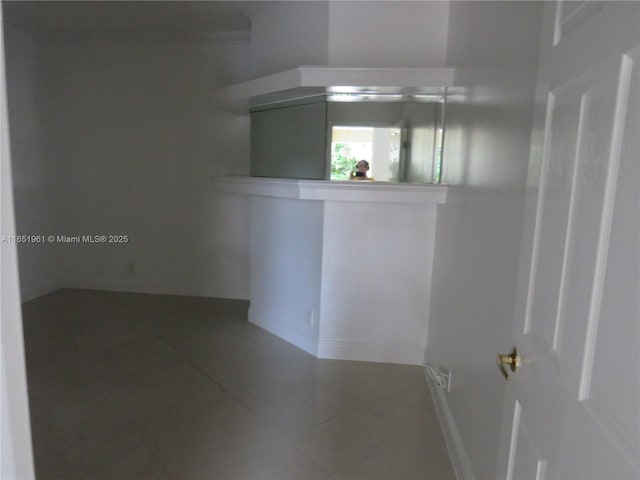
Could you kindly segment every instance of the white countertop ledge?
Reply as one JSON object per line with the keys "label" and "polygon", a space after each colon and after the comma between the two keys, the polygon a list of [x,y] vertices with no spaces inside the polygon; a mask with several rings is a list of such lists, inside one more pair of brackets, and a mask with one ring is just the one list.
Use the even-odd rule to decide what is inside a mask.
{"label": "white countertop ledge", "polygon": [[373,203],[434,204],[445,204],[449,187],[444,185],[397,183],[393,182],[304,180],[238,176],[212,176],[211,180],[215,189],[222,192],[256,196],[305,200],[362,202]]}

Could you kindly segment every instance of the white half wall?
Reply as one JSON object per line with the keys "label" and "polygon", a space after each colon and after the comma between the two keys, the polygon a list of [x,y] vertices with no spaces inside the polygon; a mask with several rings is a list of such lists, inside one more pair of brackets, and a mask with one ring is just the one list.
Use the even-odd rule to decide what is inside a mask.
{"label": "white half wall", "polygon": [[427,341],[429,297],[436,219],[436,205],[326,201],[325,205],[323,262],[322,269],[322,310],[319,350],[318,357],[409,364],[423,364]]}
{"label": "white half wall", "polygon": [[430,284],[433,261],[437,205],[446,202],[447,187],[431,185],[415,185],[381,182],[343,182],[237,177],[220,177],[213,183],[217,191],[249,196],[251,204],[251,280],[249,321],[320,358],[328,358],[419,365],[423,363],[427,341]]}
{"label": "white half wall", "polygon": [[317,348],[321,307],[320,295],[323,245],[322,224],[324,207],[322,202],[251,196],[251,245],[250,264],[251,268],[249,321],[277,335],[317,357]]}

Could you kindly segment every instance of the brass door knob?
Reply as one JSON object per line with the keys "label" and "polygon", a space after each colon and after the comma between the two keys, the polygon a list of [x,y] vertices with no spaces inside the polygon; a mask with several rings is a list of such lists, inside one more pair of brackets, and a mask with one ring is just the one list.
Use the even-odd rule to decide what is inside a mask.
{"label": "brass door knob", "polygon": [[[520,356],[515,346],[510,354],[497,354],[497,364],[502,374],[506,380],[510,380],[512,373],[516,373],[521,364]],[[511,371],[511,374],[507,370],[507,365]]]}

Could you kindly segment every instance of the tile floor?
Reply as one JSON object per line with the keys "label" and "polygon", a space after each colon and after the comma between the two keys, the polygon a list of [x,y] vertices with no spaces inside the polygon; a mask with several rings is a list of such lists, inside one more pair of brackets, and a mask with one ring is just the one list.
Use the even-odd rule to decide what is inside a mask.
{"label": "tile floor", "polygon": [[26,303],[23,310],[35,463],[37,479],[181,479],[455,479],[421,367],[317,359],[245,321],[247,303],[240,301],[64,289]]}

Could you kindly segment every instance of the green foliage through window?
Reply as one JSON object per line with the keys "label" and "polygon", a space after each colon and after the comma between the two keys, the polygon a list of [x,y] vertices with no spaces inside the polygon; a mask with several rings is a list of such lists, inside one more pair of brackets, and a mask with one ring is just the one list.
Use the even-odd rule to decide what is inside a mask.
{"label": "green foliage through window", "polygon": [[355,171],[358,160],[350,154],[348,147],[346,143],[332,143],[331,170],[331,180],[349,180],[351,172]]}

